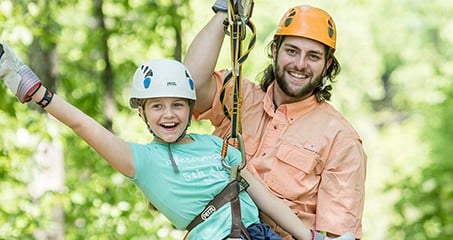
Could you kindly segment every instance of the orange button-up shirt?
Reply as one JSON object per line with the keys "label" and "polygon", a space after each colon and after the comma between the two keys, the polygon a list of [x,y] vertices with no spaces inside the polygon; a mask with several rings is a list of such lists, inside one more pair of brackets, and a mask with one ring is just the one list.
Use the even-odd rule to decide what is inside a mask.
{"label": "orange button-up shirt", "polygon": [[[361,238],[362,226],[361,221],[363,212],[366,169],[366,155],[363,150],[361,138],[346,119],[327,102],[319,102],[312,96],[302,101],[289,104],[282,104],[276,109],[273,100],[273,84],[266,93],[256,84],[246,79],[241,82],[242,90],[241,116],[242,128],[242,135],[244,140],[247,163],[247,169],[261,181],[278,197],[284,200],[294,212],[309,228],[338,234],[342,234],[347,231],[353,232],[357,238]],[[212,108],[198,116],[198,119],[209,119],[215,127],[214,134],[224,138],[231,130],[231,122],[224,115],[219,97],[223,81],[223,72],[215,72],[217,83],[217,94],[213,101]],[[231,86],[227,87],[225,102],[231,104]]]}

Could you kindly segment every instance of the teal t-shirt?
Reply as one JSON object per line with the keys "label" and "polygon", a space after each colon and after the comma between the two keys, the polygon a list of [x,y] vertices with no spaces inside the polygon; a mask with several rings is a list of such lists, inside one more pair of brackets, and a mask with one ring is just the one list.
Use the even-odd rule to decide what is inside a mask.
{"label": "teal t-shirt", "polygon": [[[221,152],[223,140],[215,136],[210,135],[190,134],[194,142],[186,144],[169,144],[180,173],[175,173],[169,157],[168,144],[154,141],[148,144],[129,143],[132,149],[135,166],[135,177],[132,179],[145,195],[151,203],[179,229],[184,230],[194,217],[198,215],[204,208],[229,182],[229,169],[224,168],[221,162]],[[231,211],[230,204],[226,204],[212,215],[205,221],[192,230],[187,237],[188,240],[194,239],[201,240],[223,239],[229,235],[231,228]],[[254,223],[259,223],[258,210],[255,204],[246,192],[242,191],[239,195],[241,204],[241,211],[243,223],[247,227]],[[226,161],[230,165],[239,164],[241,160],[241,153],[233,147],[229,147]]]}

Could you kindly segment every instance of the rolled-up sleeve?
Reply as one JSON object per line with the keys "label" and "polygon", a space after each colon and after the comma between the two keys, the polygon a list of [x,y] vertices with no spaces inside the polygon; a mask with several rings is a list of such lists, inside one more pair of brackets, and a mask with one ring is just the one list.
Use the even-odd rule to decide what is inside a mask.
{"label": "rolled-up sleeve", "polygon": [[316,218],[316,228],[319,230],[326,230],[330,232],[340,234],[349,231],[355,233],[357,238],[361,238],[361,220],[363,212],[365,189],[366,165],[366,157],[360,139],[344,139],[337,142],[333,149],[326,163],[325,169],[322,173],[317,202],[318,202]]}

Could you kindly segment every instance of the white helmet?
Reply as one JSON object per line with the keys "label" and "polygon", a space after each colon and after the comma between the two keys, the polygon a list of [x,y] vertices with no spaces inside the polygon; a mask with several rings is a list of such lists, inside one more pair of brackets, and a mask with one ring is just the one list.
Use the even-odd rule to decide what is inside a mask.
{"label": "white helmet", "polygon": [[196,94],[193,80],[187,68],[181,63],[175,60],[163,59],[147,61],[137,69],[133,77],[129,103],[132,108],[137,108],[140,103],[140,99],[167,97],[178,97],[192,100],[196,100]]}

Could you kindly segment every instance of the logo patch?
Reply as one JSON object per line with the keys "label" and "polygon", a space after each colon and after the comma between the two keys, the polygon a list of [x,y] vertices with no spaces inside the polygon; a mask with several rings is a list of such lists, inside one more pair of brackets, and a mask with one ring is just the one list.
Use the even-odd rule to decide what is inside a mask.
{"label": "logo patch", "polygon": [[177,86],[176,82],[167,82],[167,87],[170,86]]}
{"label": "logo patch", "polygon": [[213,214],[216,210],[216,208],[214,206],[210,205],[201,213],[201,219],[204,221],[205,220]]}

